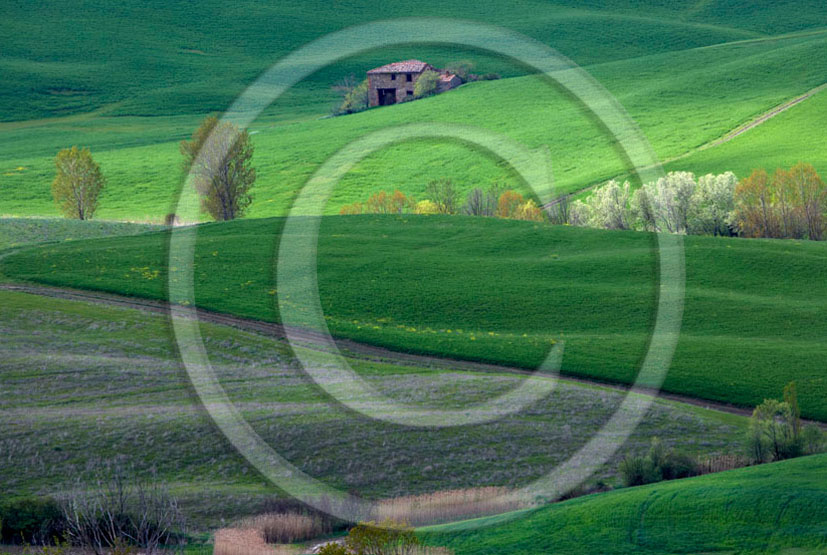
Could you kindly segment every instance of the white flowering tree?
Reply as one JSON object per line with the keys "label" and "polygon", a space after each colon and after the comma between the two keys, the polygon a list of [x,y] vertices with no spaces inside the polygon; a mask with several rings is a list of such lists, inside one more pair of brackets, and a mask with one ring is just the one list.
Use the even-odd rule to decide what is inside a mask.
{"label": "white flowering tree", "polygon": [[672,233],[686,233],[688,229],[688,217],[693,194],[696,188],[695,175],[689,172],[671,172],[656,182],[644,184],[631,199],[631,210],[638,226],[651,231],[666,231]]}
{"label": "white flowering tree", "polygon": [[688,218],[689,232],[693,234],[730,235],[730,228],[729,223],[734,207],[734,194],[738,179],[731,171],[718,175],[708,174],[698,179],[697,185],[691,199]]}
{"label": "white flowering tree", "polygon": [[623,230],[632,228],[632,222],[629,207],[629,203],[631,196],[630,184],[626,182],[621,186],[617,181],[613,180],[595,190],[585,201],[577,200],[571,208],[570,220],[572,224],[597,228]]}

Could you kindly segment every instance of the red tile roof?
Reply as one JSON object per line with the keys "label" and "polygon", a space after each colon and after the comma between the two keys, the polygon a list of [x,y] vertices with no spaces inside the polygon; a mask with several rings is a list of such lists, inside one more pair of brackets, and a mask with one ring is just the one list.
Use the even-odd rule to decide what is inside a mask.
{"label": "red tile roof", "polygon": [[443,82],[448,82],[455,77],[456,77],[456,75],[452,73],[444,73],[440,75],[440,80],[445,81]]}
{"label": "red tile roof", "polygon": [[367,74],[390,73],[419,73],[427,69],[434,69],[429,64],[415,59],[408,60],[387,64],[383,66],[369,70]]}

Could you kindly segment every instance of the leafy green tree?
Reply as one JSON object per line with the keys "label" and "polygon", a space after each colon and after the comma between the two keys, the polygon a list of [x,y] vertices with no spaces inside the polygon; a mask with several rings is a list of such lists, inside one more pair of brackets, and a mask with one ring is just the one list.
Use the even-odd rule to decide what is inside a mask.
{"label": "leafy green tree", "polygon": [[467,60],[461,60],[449,63],[445,68],[445,71],[455,74],[464,83],[468,81],[473,77],[471,71],[474,66],[474,62]]}
{"label": "leafy green tree", "polygon": [[192,140],[180,142],[180,150],[185,159],[185,169],[192,174],[195,187],[199,195],[202,211],[209,213],[213,219],[221,221],[231,220],[242,216],[253,200],[250,191],[256,179],[256,170],[250,166],[254,149],[247,131],[240,132],[236,126],[228,122],[221,122],[215,117],[211,116],[206,118],[192,136]]}
{"label": "leafy green tree", "polygon": [[426,70],[418,78],[414,86],[414,98],[421,98],[429,96],[437,93],[439,84],[440,76],[438,73],[430,70]]}
{"label": "leafy green tree", "polygon": [[61,150],[55,158],[55,163],[57,172],[52,185],[52,191],[54,199],[66,217],[84,220],[91,219],[97,207],[99,195],[105,184],[105,180],[98,164],[94,161],[88,148],[78,149],[75,145],[70,148]]}
{"label": "leafy green tree", "polygon": [[803,450],[802,440],[797,428],[795,412],[789,402],[767,399],[756,408],[751,418],[749,427],[748,446],[750,454],[756,462],[766,462],[776,460],[783,460],[801,455]]}

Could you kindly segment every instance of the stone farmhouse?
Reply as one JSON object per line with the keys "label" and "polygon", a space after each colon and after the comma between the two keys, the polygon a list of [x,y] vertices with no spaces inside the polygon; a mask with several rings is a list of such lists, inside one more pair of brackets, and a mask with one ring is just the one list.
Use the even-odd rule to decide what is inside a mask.
{"label": "stone farmhouse", "polygon": [[440,73],[440,81],[438,87],[438,92],[443,92],[458,86],[463,82],[455,74],[439,70],[428,64],[419,60],[413,59],[392,63],[367,71],[368,83],[369,107],[394,104],[413,97],[415,84],[422,73],[428,70]]}

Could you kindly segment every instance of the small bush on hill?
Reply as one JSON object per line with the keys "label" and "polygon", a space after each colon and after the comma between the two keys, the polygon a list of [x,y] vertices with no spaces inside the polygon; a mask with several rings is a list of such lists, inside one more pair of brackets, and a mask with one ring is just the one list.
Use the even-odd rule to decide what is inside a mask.
{"label": "small bush on hill", "polygon": [[621,463],[619,469],[624,485],[629,486],[637,486],[667,480],[679,479],[699,475],[699,469],[696,461],[689,456],[664,447],[659,439],[655,438],[652,442],[649,452],[646,456],[631,456],[624,459]]}
{"label": "small bush on hill", "polygon": [[360,523],[355,527],[351,529],[345,541],[348,550],[357,555],[406,555],[412,553],[415,547],[419,546],[420,542],[413,529],[405,523],[398,522],[391,520],[385,520],[380,523],[376,523],[372,521]]}
{"label": "small bush on hill", "polygon": [[56,501],[50,498],[40,498],[28,497],[5,501],[0,506],[0,525],[2,529],[2,543],[16,543],[45,544],[50,543],[63,536],[66,526],[60,507]]}
{"label": "small bush on hill", "polygon": [[802,442],[804,450],[808,454],[818,454],[823,452],[825,448],[825,439],[824,434],[818,426],[813,424],[811,424],[804,427],[802,431]]}

